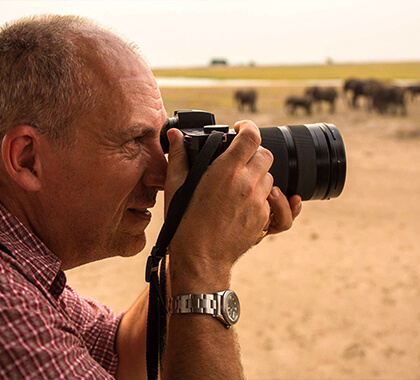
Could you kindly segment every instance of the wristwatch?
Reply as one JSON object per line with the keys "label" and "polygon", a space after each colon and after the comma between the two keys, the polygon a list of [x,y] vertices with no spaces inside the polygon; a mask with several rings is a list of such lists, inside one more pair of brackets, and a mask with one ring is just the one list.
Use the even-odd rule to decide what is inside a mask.
{"label": "wristwatch", "polygon": [[169,310],[170,314],[187,314],[191,313],[204,314],[209,314],[221,321],[227,329],[239,321],[240,314],[240,304],[239,299],[235,292],[231,290],[228,290],[210,294],[192,294],[180,295],[173,297],[169,300]]}

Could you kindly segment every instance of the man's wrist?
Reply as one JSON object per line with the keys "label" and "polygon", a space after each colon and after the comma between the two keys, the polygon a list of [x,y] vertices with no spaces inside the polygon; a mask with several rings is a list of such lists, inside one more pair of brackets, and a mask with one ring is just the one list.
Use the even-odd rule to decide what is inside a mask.
{"label": "man's wrist", "polygon": [[215,293],[230,288],[231,268],[226,263],[222,264],[209,264],[204,260],[180,260],[178,256],[176,259],[176,254],[170,254],[169,266],[170,272],[171,292],[173,296],[184,294],[196,294]]}

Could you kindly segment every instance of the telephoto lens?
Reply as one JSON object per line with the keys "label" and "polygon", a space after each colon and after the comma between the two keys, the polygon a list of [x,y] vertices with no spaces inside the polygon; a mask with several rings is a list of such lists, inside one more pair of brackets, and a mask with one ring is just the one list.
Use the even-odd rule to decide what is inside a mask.
{"label": "telephoto lens", "polygon": [[[271,151],[274,157],[274,161],[270,171],[274,179],[274,185],[279,187],[287,197],[297,194],[301,196],[303,200],[321,200],[339,197],[344,187],[346,175],[346,154],[343,140],[339,131],[333,124],[318,123],[315,124],[290,125],[275,127],[260,128],[262,140],[262,146]],[[178,128],[184,133],[186,146],[190,159],[190,165],[192,165],[191,159],[197,156],[210,133],[215,129],[222,131],[225,135],[223,149],[219,150],[220,154],[226,149],[236,134],[234,130],[225,125],[221,126],[216,125],[214,114],[205,111],[193,110],[175,111],[174,117],[170,118],[161,131],[161,143],[164,153],[168,152],[169,144],[166,133],[169,128]]]}
{"label": "telephoto lens", "polygon": [[261,128],[262,145],[273,153],[274,161],[270,171],[274,178],[274,185],[279,187],[287,197],[297,194],[304,200],[328,199],[338,197],[341,193],[345,184],[346,172],[346,157],[343,139],[339,131],[333,124],[318,123],[316,124],[290,125],[277,127]]}

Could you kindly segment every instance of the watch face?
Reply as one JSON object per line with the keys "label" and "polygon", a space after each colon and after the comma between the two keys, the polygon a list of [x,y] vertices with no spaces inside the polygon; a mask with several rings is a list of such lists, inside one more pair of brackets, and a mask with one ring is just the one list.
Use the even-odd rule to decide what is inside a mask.
{"label": "watch face", "polygon": [[234,324],[238,321],[240,314],[240,304],[239,299],[234,291],[228,291],[224,294],[223,299],[223,306],[222,311],[223,315],[228,323],[233,324]]}

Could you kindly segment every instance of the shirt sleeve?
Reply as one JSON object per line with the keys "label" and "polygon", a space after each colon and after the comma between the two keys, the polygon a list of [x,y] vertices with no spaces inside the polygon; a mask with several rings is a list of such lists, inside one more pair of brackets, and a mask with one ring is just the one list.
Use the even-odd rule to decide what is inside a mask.
{"label": "shirt sleeve", "polygon": [[[115,336],[119,321],[121,317],[114,318],[109,309],[91,304],[74,294],[74,300],[68,290],[59,304],[47,299],[44,293],[30,284],[24,283],[19,274],[11,273],[5,268],[0,268],[0,378],[17,379],[114,379],[118,361],[114,346]],[[71,310],[77,304],[79,309]]]}
{"label": "shirt sleeve", "polygon": [[113,376],[117,373],[118,357],[116,350],[116,338],[119,324],[125,312],[121,312],[116,317],[111,309],[95,300],[81,296],[67,284],[65,289],[59,300],[66,310],[67,314],[74,324],[79,332],[90,354],[95,361],[109,373]]}

